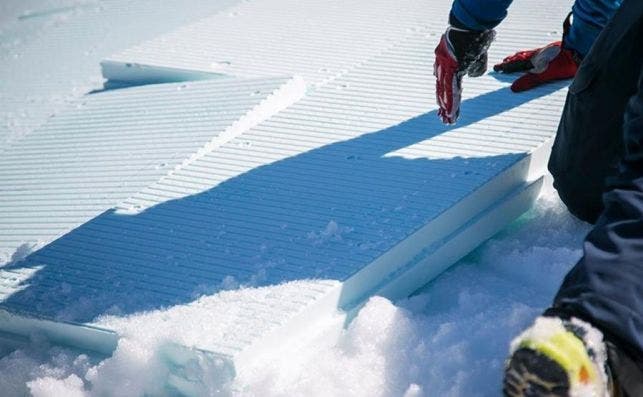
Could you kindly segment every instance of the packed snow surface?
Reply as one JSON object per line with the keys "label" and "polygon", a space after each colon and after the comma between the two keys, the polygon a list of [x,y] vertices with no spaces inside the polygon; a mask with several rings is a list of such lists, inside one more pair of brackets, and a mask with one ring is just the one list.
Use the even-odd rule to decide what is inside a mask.
{"label": "packed snow surface", "polygon": [[[551,190],[538,201],[538,206],[409,299],[395,303],[379,297],[372,298],[336,341],[320,340],[275,358],[252,372],[240,372],[235,379],[213,379],[202,386],[205,395],[285,396],[296,395],[329,396],[498,396],[502,364],[512,338],[548,305],[565,274],[580,256],[581,242],[589,227],[571,217]],[[236,2],[232,1],[123,1],[26,0],[0,3],[0,150],[24,136],[88,91],[102,88],[98,63],[103,57]],[[123,337],[111,358],[94,357],[86,353],[48,344],[36,335],[17,347],[0,341],[0,389],[3,396],[135,396],[167,394],[166,381],[171,369],[163,352],[174,343],[191,344],[214,337],[218,325],[203,319],[202,310],[222,299],[256,300],[267,294],[286,294],[299,283],[316,283],[312,280],[261,288],[242,287],[230,279],[230,290],[212,296],[205,295],[192,303],[125,317],[103,317],[98,321],[122,332]],[[325,229],[309,234],[311,241],[322,242],[328,239],[340,239],[348,226],[330,222]],[[197,369],[205,380],[209,372],[220,374],[220,362],[203,360]],[[14,260],[31,251],[24,246]]]}

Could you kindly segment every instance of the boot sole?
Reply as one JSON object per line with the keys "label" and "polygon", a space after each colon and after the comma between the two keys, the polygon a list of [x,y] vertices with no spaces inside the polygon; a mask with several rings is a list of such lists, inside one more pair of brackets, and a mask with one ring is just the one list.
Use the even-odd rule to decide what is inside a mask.
{"label": "boot sole", "polygon": [[514,352],[505,369],[505,374],[503,384],[503,396],[508,397],[569,397],[570,384],[568,375],[562,367],[555,361],[541,353],[531,349],[525,348],[520,348]]}

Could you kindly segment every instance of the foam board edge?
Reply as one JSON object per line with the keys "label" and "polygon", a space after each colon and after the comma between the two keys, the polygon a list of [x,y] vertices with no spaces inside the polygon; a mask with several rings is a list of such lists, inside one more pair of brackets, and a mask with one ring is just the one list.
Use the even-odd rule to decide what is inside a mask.
{"label": "foam board edge", "polygon": [[213,73],[191,70],[131,63],[109,60],[104,60],[100,62],[102,75],[107,81],[114,82],[125,83],[129,85],[137,85],[167,83],[189,81],[217,79],[227,79],[234,78],[235,76],[218,73]]}
{"label": "foam board edge", "polygon": [[12,313],[4,309],[0,309],[0,332],[23,337],[29,337],[35,334],[43,335],[47,340],[53,343],[98,353],[107,356],[111,355],[116,348],[118,341],[118,336],[115,332],[97,327],[86,325],[64,322],[58,322],[20,314]]}

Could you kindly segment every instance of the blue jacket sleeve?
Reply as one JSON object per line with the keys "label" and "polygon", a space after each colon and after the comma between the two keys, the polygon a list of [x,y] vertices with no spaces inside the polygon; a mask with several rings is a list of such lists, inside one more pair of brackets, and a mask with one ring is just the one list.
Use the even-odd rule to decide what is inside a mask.
{"label": "blue jacket sleeve", "polygon": [[450,17],[453,22],[453,17],[465,28],[473,30],[485,30],[494,28],[506,17],[508,8],[513,0],[454,0],[451,11]]}
{"label": "blue jacket sleeve", "polygon": [[569,34],[565,41],[565,46],[575,50],[582,56],[586,55],[597,37],[601,31],[619,8],[623,0],[576,0],[572,6],[573,22]]}
{"label": "blue jacket sleeve", "polygon": [[624,140],[626,151],[618,177],[609,182],[609,192],[603,196],[605,208],[595,227],[586,238],[583,257],[565,279],[555,300],[554,306],[564,312],[584,318],[597,326],[637,357],[643,362],[643,70],[639,76],[638,92],[629,100],[624,119]]}
{"label": "blue jacket sleeve", "polygon": [[[573,23],[566,41],[566,46],[575,50],[582,56],[586,55],[599,33],[620,6],[622,0],[576,0],[572,6],[573,18]],[[495,28],[507,15],[507,11],[513,0],[453,0],[450,16],[450,23],[455,26],[472,30],[485,30]]]}

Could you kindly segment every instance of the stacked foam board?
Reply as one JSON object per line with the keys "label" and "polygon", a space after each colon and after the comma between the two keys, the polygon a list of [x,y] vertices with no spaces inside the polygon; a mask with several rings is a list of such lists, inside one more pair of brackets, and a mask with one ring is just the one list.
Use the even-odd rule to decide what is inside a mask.
{"label": "stacked foam board", "polygon": [[[114,208],[100,214],[90,213],[82,225],[19,262],[3,269],[5,319],[26,318],[48,319],[12,327],[0,320],[0,329],[18,334],[37,326],[59,339],[68,334],[55,324],[82,324],[95,345],[108,352],[119,329],[113,318],[191,305],[199,295],[222,296],[204,314],[203,337],[183,342],[226,359],[230,367],[243,368],[296,340],[303,340],[332,322],[338,309],[349,312],[374,293],[397,299],[413,292],[528,209],[538,194],[548,151],[565,95],[564,82],[512,95],[501,77],[492,75],[466,81],[460,122],[453,126],[440,125],[435,111],[431,52],[443,27],[449,4],[430,5],[425,1],[250,1],[104,60],[105,77],[130,83],[214,79],[205,83],[187,83],[185,90],[206,90],[177,102],[183,82],[122,92],[145,92],[147,104],[111,93],[112,106],[141,107],[131,114],[130,129],[118,129],[122,113],[104,113],[103,105],[88,105],[61,118],[72,139],[90,137],[106,123],[103,139],[89,138],[72,173],[82,197],[109,196]],[[548,42],[567,6],[554,2],[526,1],[516,4],[492,55]],[[146,159],[96,185],[88,184],[83,165],[110,163],[112,150],[120,151],[118,163],[145,154]],[[74,212],[81,202],[60,192],[42,213],[64,202]],[[256,117],[243,117],[262,105],[249,93],[273,92],[265,111],[255,110]],[[47,153],[48,140],[33,141],[27,153]],[[248,291],[249,299],[228,299],[224,291],[231,288]],[[124,139],[117,148],[104,148],[105,137]],[[64,341],[80,345],[90,337],[82,335]],[[540,22],[527,32],[522,27],[531,17]],[[223,124],[209,118],[210,110],[225,118]],[[60,148],[68,162],[74,151],[67,146]],[[116,188],[125,183],[127,192],[111,198]],[[239,77],[260,79],[247,84],[232,80]],[[46,136],[61,130],[53,121]],[[285,285],[288,292],[270,293],[271,289]],[[561,17],[536,18],[546,11]],[[14,165],[15,181],[21,177],[20,168]],[[164,122],[170,123],[175,134],[168,134]],[[155,157],[156,147],[170,151]],[[2,206],[18,205],[15,198]],[[156,106],[155,101],[177,106]],[[64,189],[58,180],[52,186]]]}
{"label": "stacked foam board", "polygon": [[134,2],[128,0],[90,1],[52,1],[2,2],[0,37],[0,153],[4,148],[45,123],[50,115],[58,113],[82,97],[85,92],[100,88],[102,84],[99,63],[103,57],[177,28],[182,25],[219,12],[235,4],[237,0],[141,0]]}
{"label": "stacked foam board", "polygon": [[230,139],[303,95],[303,83],[289,78],[169,84],[124,89],[89,95],[71,109],[53,118],[44,126],[8,148],[0,159],[0,257],[6,261],[13,256],[24,256],[26,252],[47,243],[116,205],[169,172],[200,151]]}

